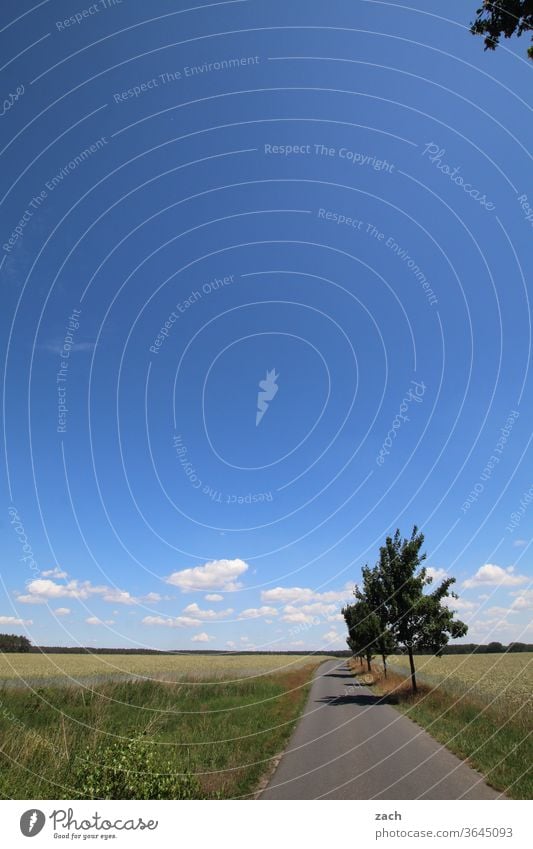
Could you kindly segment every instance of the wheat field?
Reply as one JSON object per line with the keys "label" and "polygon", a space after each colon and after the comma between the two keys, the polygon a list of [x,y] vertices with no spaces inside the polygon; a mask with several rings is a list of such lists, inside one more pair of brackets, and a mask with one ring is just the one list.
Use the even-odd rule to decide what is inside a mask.
{"label": "wheat field", "polygon": [[[531,704],[533,689],[533,653],[517,653],[496,654],[445,655],[440,658],[431,656],[420,655],[415,658],[417,677],[420,681],[446,688],[454,692],[467,693],[470,697],[500,705],[504,701],[511,712],[522,709]],[[407,656],[395,656],[390,658],[390,667],[395,671],[409,673],[409,661]]]}
{"label": "wheat field", "polygon": [[85,654],[30,654],[0,654],[0,687],[25,682],[32,684],[75,684],[79,681],[83,683],[93,680],[120,680],[125,677],[134,679],[176,682],[183,681],[205,683],[212,681],[260,677],[274,673],[290,672],[310,663],[316,664],[329,658],[324,656],[292,655],[171,655]]}

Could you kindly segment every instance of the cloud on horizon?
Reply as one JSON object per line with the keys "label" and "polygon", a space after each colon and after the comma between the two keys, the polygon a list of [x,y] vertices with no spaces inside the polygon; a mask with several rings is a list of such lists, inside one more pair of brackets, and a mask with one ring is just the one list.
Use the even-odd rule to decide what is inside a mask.
{"label": "cloud on horizon", "polygon": [[249,570],[249,565],[240,559],[223,559],[208,562],[200,566],[174,572],[165,579],[167,583],[180,588],[182,592],[213,590],[233,591],[241,588],[242,584],[237,580]]}

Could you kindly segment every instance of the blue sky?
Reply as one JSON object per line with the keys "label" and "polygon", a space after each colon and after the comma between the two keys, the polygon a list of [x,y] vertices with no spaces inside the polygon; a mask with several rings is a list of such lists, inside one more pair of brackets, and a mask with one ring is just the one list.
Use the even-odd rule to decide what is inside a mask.
{"label": "blue sky", "polygon": [[460,616],[470,624],[469,641],[531,639],[531,330],[527,272],[533,232],[531,73],[524,40],[506,43],[490,56],[467,29],[476,4],[427,2],[411,5],[356,0],[190,3],[23,3],[6,0],[1,13],[3,105],[1,275],[3,308],[0,320],[4,368],[0,625],[42,644],[280,649],[344,647],[340,606],[388,533],[422,527],[432,573],[457,577]]}

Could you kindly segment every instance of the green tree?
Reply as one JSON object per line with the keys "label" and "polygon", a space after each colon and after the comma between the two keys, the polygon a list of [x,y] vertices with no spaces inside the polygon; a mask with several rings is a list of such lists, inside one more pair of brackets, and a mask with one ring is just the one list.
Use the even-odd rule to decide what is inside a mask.
{"label": "green tree", "polygon": [[0,634],[0,652],[29,652],[31,647],[30,641],[24,636],[9,634]]}
{"label": "green tree", "polygon": [[486,650],[487,653],[501,653],[505,652],[505,649],[501,642],[493,641],[488,644]]}
{"label": "green tree", "polygon": [[[501,0],[495,3],[484,0],[483,4],[476,12],[477,18],[471,26],[471,33],[484,36],[485,50],[495,50],[500,42],[501,37],[510,38],[515,35],[519,37],[525,32],[533,31],[533,0]],[[533,59],[533,47],[529,47],[528,52],[529,57]]]}
{"label": "green tree", "polygon": [[393,537],[387,537],[385,545],[380,548],[380,557],[373,580],[377,583],[381,615],[396,642],[404,647],[409,655],[412,690],[416,693],[417,687],[414,654],[418,651],[430,651],[437,656],[441,655],[450,638],[454,639],[466,635],[468,628],[464,623],[454,618],[454,611],[443,602],[449,597],[458,598],[449,588],[455,583],[455,578],[446,578],[431,592],[426,591],[433,580],[427,573],[426,568],[421,565],[426,558],[426,554],[421,554],[424,538],[415,525],[410,538],[403,540],[398,529]]}
{"label": "green tree", "polygon": [[342,611],[348,630],[347,644],[355,656],[366,657],[368,671],[371,672],[371,663],[374,652],[376,640],[379,634],[380,627],[378,618],[373,612],[369,604],[364,599],[359,599],[353,604],[345,606]]}
{"label": "green tree", "polygon": [[509,645],[507,650],[510,652],[526,652],[529,650],[527,644],[520,642],[511,642]]}
{"label": "green tree", "polygon": [[362,568],[363,584],[362,590],[356,586],[354,594],[358,600],[367,602],[372,613],[372,620],[374,635],[372,646],[382,659],[385,677],[387,677],[387,657],[397,649],[397,642],[389,626],[386,604],[386,599],[383,595],[383,583],[380,579],[379,566],[371,568],[367,566]]}

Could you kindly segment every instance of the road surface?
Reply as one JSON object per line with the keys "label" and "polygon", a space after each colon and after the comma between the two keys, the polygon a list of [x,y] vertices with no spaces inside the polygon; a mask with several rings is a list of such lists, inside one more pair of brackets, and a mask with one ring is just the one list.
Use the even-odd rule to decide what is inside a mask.
{"label": "road surface", "polygon": [[320,666],[312,686],[308,703],[288,747],[261,798],[266,799],[404,799],[497,799],[503,796],[488,786],[480,775],[442,746],[418,726],[389,705],[381,703],[368,687],[360,686],[351,675],[344,661],[329,661]]}

